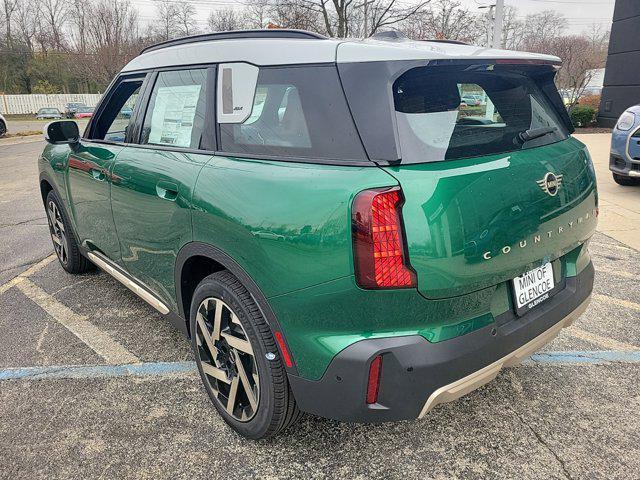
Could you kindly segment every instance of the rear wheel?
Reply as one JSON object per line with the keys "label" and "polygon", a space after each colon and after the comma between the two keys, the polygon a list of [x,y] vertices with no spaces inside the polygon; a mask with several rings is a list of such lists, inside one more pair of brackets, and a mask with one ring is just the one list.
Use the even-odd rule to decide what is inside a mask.
{"label": "rear wheel", "polygon": [[2,121],[0,119],[0,137],[2,137],[6,134],[7,130],[6,124]]}
{"label": "rear wheel", "polygon": [[640,185],[640,179],[638,178],[633,178],[613,173],[613,178],[616,183],[623,186],[635,186]]}
{"label": "rear wheel", "polygon": [[190,327],[193,351],[204,386],[215,407],[223,418],[234,430],[248,438],[257,439],[273,436],[296,421],[300,414],[293,397],[279,353],[269,327],[255,302],[244,286],[228,271],[221,271],[208,276],[199,284],[193,296],[190,312]]}
{"label": "rear wheel", "polygon": [[46,210],[51,237],[56,254],[61,265],[67,272],[74,274],[83,273],[92,269],[94,265],[80,253],[80,249],[68,218],[56,193],[52,189],[48,194],[46,200]]}

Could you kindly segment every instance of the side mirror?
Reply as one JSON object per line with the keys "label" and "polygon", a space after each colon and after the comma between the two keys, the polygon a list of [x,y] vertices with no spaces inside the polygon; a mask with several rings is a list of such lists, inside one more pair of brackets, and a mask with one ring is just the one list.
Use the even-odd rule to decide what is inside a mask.
{"label": "side mirror", "polygon": [[79,141],[80,137],[78,126],[75,121],[67,120],[60,121],[55,121],[47,124],[44,129],[44,136],[46,141],[54,145],[67,144],[74,144]]}

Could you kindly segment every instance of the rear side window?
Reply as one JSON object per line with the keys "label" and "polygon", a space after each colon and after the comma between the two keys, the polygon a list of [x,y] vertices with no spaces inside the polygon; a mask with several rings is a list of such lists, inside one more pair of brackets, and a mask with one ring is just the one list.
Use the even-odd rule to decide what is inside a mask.
{"label": "rear side window", "polygon": [[222,150],[229,153],[340,160],[366,160],[366,156],[349,111],[340,85],[335,66],[305,66],[293,67],[262,68],[259,73],[251,113],[245,121],[239,124],[220,123],[220,137]]}
{"label": "rear side window", "polygon": [[200,147],[200,142],[204,128],[205,117],[207,69],[193,69],[189,70],[159,72],[149,102],[144,121],[140,144],[162,145],[183,148],[196,149]]}
{"label": "rear side window", "polygon": [[[470,71],[459,67],[421,67],[410,70],[395,81],[393,91],[397,125],[403,163],[419,163],[502,153],[549,144],[567,138],[568,132],[552,106],[533,80],[518,72],[485,70]],[[527,141],[520,136],[527,131],[541,135]]]}

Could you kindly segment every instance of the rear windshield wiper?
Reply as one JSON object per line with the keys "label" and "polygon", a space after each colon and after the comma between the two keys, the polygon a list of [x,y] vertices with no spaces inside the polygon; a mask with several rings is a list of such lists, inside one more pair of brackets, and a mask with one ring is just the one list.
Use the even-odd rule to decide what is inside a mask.
{"label": "rear windshield wiper", "polygon": [[558,128],[556,127],[543,127],[541,128],[529,129],[518,133],[517,137],[520,141],[520,143],[524,143],[531,140],[542,137],[549,134],[557,132]]}

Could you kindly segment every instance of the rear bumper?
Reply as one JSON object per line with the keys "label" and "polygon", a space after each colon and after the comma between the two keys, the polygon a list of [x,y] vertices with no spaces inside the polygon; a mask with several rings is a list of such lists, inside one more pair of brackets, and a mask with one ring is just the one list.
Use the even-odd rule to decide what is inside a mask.
{"label": "rear bumper", "polygon": [[[566,288],[519,319],[510,311],[497,318],[494,324],[450,340],[433,343],[418,335],[362,340],[348,347],[336,355],[320,380],[312,381],[293,375],[288,376],[294,395],[301,410],[321,416],[344,421],[367,422],[395,421],[422,417],[437,404],[454,400],[492,380],[503,367],[516,364],[548,343],[565,327],[569,326],[588,306],[593,285],[594,271],[591,262],[578,276],[566,278]],[[378,403],[367,406],[365,399],[370,362],[379,354],[383,357]]]}

